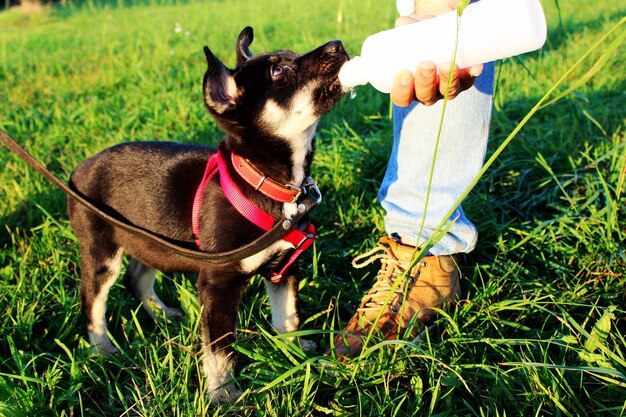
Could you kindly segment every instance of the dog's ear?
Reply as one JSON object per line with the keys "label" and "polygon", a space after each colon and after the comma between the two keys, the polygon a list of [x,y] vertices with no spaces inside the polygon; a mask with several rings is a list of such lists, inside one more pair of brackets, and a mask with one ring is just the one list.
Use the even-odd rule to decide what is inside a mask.
{"label": "dog's ear", "polygon": [[207,70],[204,77],[204,83],[203,87],[205,104],[210,109],[220,114],[235,107],[235,99],[237,95],[237,87],[233,77],[230,71],[211,51],[206,45],[204,51],[207,62]]}
{"label": "dog's ear", "polygon": [[249,49],[249,47],[252,42],[254,37],[252,28],[248,26],[249,27],[244,28],[240,34],[237,41],[236,55],[237,59],[237,66],[240,67],[247,60],[253,56],[253,55]]}

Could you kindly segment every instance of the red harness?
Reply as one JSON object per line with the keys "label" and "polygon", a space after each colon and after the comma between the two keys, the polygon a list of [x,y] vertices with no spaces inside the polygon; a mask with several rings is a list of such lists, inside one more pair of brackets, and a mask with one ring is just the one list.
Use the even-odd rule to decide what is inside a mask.
{"label": "red harness", "polygon": [[[251,222],[265,231],[269,231],[274,225],[276,219],[248,199],[236,185],[228,173],[225,163],[220,152],[216,152],[208,161],[203,178],[195,194],[192,212],[192,228],[198,248],[202,249],[200,240],[198,236],[200,231],[199,218],[203,195],[206,186],[216,173],[219,174],[220,184],[225,195],[229,201],[238,212]],[[286,187],[265,176],[246,160],[233,153],[231,159],[235,168],[242,178],[268,197],[280,202],[295,202],[302,193],[302,189],[295,187]],[[274,283],[279,283],[284,273],[295,261],[313,242],[315,238],[315,227],[310,222],[303,231],[293,226],[282,239],[296,248],[279,272],[272,271],[268,278]]]}

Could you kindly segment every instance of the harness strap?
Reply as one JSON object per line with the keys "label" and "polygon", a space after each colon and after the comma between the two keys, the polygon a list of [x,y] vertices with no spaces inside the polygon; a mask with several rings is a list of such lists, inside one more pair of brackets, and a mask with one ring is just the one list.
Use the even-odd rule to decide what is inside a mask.
{"label": "harness strap", "polygon": [[226,196],[230,202],[245,218],[265,231],[269,230],[275,222],[275,218],[261,209],[246,197],[240,189],[236,185],[228,173],[225,163],[219,151],[216,155],[220,174],[220,184]]}
{"label": "harness strap", "polygon": [[192,209],[192,229],[196,244],[200,250],[201,248],[201,243],[199,237],[200,228],[199,223],[199,216],[203,198],[203,192],[209,182],[218,170],[217,157],[216,159],[217,153],[212,155],[208,162],[201,182],[195,193]]}
{"label": "harness strap", "polygon": [[[192,212],[192,227],[197,247],[201,249],[199,218],[203,194],[208,183],[216,173],[219,174],[220,184],[225,195],[229,201],[238,212],[248,220],[265,231],[271,230],[275,222],[275,218],[260,208],[245,196],[229,175],[223,158],[218,150],[209,160],[202,180],[197,189],[194,200]],[[291,244],[296,248],[279,272],[272,271],[267,278],[278,284],[287,270],[296,260],[313,242],[315,238],[315,227],[309,223],[303,231],[293,226],[281,239]]]}
{"label": "harness strap", "polygon": [[309,223],[304,231],[293,227],[282,239],[291,243],[295,246],[295,249],[288,260],[278,273],[272,272],[269,277],[273,283],[278,283],[281,281],[282,277],[287,270],[306,249],[308,249],[315,240],[316,232],[314,225]]}

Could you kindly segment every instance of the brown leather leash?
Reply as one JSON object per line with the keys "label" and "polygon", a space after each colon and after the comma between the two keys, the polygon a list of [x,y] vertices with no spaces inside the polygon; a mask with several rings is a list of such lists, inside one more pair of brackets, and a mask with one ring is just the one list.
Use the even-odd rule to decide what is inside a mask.
{"label": "brown leather leash", "polygon": [[0,142],[24,161],[33,169],[72,198],[90,210],[99,217],[112,225],[132,234],[146,239],[180,255],[214,264],[237,262],[260,252],[282,238],[291,228],[296,226],[309,210],[321,202],[321,195],[315,184],[308,186],[303,190],[296,215],[289,219],[285,218],[280,219],[270,230],[251,242],[239,248],[225,252],[213,253],[196,250],[194,242],[178,241],[155,233],[131,223],[110,207],[93,202],[77,190],[71,181],[66,184],[49,171],[45,166],[31,155],[4,131],[0,128]]}

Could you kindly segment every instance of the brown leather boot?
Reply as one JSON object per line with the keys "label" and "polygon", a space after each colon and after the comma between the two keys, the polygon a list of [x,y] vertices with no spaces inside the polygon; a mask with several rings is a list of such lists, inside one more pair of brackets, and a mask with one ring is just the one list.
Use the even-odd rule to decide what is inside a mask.
{"label": "brown leather boot", "polygon": [[418,335],[425,323],[435,317],[435,313],[431,308],[441,308],[456,298],[460,291],[460,272],[452,255],[438,256],[427,256],[413,266],[410,272],[405,273],[410,266],[415,251],[414,247],[401,244],[388,237],[382,237],[377,248],[354,259],[353,266],[357,268],[363,267],[379,259],[383,262],[376,282],[362,300],[360,307],[344,329],[349,335],[338,335],[335,339],[336,354],[339,359],[349,353],[352,357],[360,355],[365,339],[375,326],[374,333],[388,340],[398,339],[398,335],[403,336],[414,318],[418,317],[410,333],[411,340]]}

